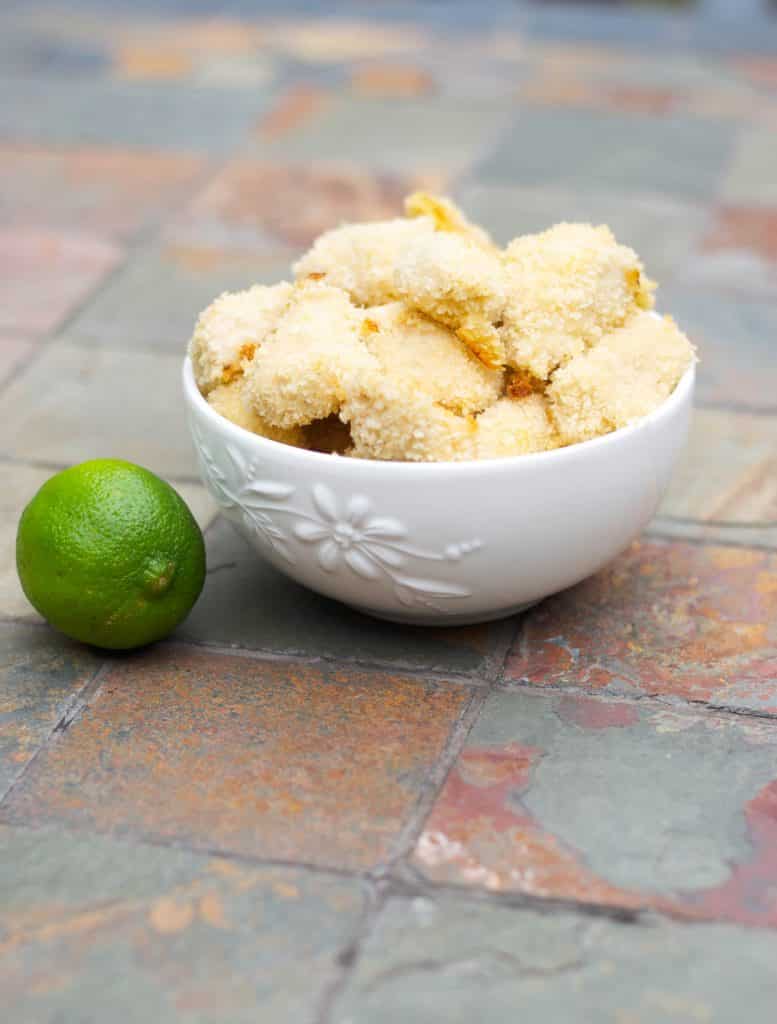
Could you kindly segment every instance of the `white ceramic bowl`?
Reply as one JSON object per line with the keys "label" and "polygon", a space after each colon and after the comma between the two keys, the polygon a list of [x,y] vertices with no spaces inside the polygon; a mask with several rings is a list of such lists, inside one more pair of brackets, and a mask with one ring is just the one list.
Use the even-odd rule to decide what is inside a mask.
{"label": "white ceramic bowl", "polygon": [[696,370],[691,365],[670,397],[658,409],[634,425],[584,443],[539,454],[461,463],[407,463],[351,459],[297,449],[254,435],[219,416],[199,394],[188,358],[184,366],[184,395],[202,479],[214,498],[260,555],[301,584],[375,616],[406,623],[444,625],[473,623],[509,615],[581,580],[603,567],[634,539],[653,516],[669,482],[672,467],[687,438]]}

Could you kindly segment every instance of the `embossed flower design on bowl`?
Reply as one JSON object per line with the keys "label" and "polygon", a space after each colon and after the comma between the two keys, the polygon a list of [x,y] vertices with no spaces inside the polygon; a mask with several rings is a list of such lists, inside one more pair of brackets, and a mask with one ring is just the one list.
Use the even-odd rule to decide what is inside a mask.
{"label": "embossed flower design on bowl", "polygon": [[334,492],[321,482],[312,486],[311,499],[317,516],[295,513],[297,520],[292,529],[294,536],[305,543],[316,545],[317,564],[328,573],[335,573],[345,566],[365,580],[377,580],[383,577],[391,581],[395,596],[404,605],[421,604],[435,608],[434,600],[471,596],[471,589],[455,583],[418,577],[406,571],[413,561],[456,562],[463,556],[479,549],[482,544],[476,539],[450,546],[440,553],[420,549],[407,542],[408,530],[398,519],[373,515],[370,499],[360,493],[347,498],[341,513]]}
{"label": "embossed flower design on bowl", "polygon": [[455,582],[431,578],[414,568],[418,563],[439,562],[458,563],[466,556],[479,550],[483,544],[477,538],[449,544],[440,552],[426,550],[409,543],[409,529],[398,519],[373,514],[372,503],[365,495],[356,493],[339,502],[333,490],[321,482],[314,483],[310,490],[311,513],[298,504],[299,489],[290,485],[260,477],[258,467],[245,461],[231,445],[223,445],[217,453],[193,425],[202,477],[217,502],[226,510],[240,509],[243,524],[264,547],[272,551],[290,565],[296,565],[295,541],[304,547],[314,545],[317,565],[325,574],[334,575],[345,570],[375,584],[382,580],[390,586],[396,600],[406,607],[418,606],[437,609],[440,601],[472,596],[471,588]]}
{"label": "embossed flower design on bowl", "polygon": [[377,578],[385,569],[398,568],[403,564],[404,556],[394,545],[406,537],[406,529],[396,519],[370,516],[371,508],[369,500],[363,495],[353,495],[347,500],[343,514],[339,514],[335,495],[328,487],[319,483],[312,488],[312,502],[320,518],[309,517],[295,524],[292,532],[299,539],[316,545],[318,564],[327,572],[336,571],[342,559],[355,573],[367,579]]}

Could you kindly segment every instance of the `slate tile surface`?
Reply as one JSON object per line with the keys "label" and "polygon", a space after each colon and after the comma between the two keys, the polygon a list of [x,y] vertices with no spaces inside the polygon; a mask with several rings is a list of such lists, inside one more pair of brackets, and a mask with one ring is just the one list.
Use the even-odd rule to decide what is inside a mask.
{"label": "slate tile surface", "polygon": [[637,542],[607,569],[574,588],[549,599],[525,616],[516,645],[507,660],[506,677],[540,686],[564,686],[616,694],[657,695],[773,714],[777,713],[775,617],[777,554],[770,551],[658,541]]}
{"label": "slate tile surface", "polygon": [[160,648],[153,652],[115,661],[102,679],[99,695],[82,717],[42,754],[0,809],[0,818],[13,821],[56,822],[118,835],[174,840],[196,849],[367,870],[390,856],[395,841],[469,696],[464,688],[341,668],[216,656],[201,652]]}
{"label": "slate tile surface", "polygon": [[748,925],[777,927],[775,835],[775,735],[772,722],[707,714],[648,703],[605,700],[578,694],[547,694],[520,690],[492,693],[419,836],[413,862],[422,875],[440,882],[634,910],[653,908],[677,918],[726,920]]}
{"label": "slate tile surface", "polygon": [[208,644],[281,653],[353,659],[396,666],[471,675],[477,684],[492,678],[498,665],[499,651],[506,629],[498,624],[446,629],[403,627],[373,619],[301,587],[265,563],[226,520],[220,519],[206,535],[208,574],[202,598],[179,631],[179,637]]}
{"label": "slate tile surface", "polygon": [[365,901],[358,881],[306,873],[287,868],[252,866],[180,850],[134,845],[100,836],[74,836],[51,829],[0,829],[0,974],[6,1019],[16,1021],[95,1021],[119,1016],[126,1023],[196,1021],[209,1024],[315,1020],[320,999],[338,971],[338,958],[350,943]]}
{"label": "slate tile surface", "polygon": [[752,992],[747,1018],[761,1024],[771,1021],[776,990],[772,966],[776,941],[773,935],[740,927],[712,925],[683,928],[664,921],[648,920],[635,924],[585,917],[566,911],[548,913],[469,902],[447,895],[391,902],[382,915],[359,960],[353,976],[333,1014],[334,1024],[391,1024],[398,1020],[414,1020],[426,1024],[466,1024],[477,1017],[498,1024],[515,1021],[517,1011],[531,1020],[571,1020],[592,1024],[605,1020],[647,1020],[661,1024],[697,1019],[722,1024],[739,1015],[741,992]]}

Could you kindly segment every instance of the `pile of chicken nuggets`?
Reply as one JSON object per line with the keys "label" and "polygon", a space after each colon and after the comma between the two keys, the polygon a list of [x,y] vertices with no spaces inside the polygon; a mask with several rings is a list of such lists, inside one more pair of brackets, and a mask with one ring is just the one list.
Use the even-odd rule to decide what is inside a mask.
{"label": "pile of chicken nuggets", "polygon": [[519,236],[502,250],[447,199],[417,192],[406,200],[404,217],[388,221],[344,225],[322,234],[294,266],[295,281],[220,295],[199,317],[189,349],[197,385],[212,407],[235,424],[276,441],[327,453],[378,460],[435,461],[486,459],[544,451],[588,440],[634,422],[665,401],[695,356],[691,344],[670,318],[652,314],[654,288],[634,250],[617,243],[608,227],[561,223],[542,233]]}

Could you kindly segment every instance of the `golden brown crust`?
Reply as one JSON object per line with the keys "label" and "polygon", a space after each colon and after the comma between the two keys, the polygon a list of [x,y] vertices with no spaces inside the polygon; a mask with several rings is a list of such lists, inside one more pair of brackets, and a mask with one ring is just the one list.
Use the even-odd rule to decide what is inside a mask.
{"label": "golden brown crust", "polygon": [[536,393],[543,393],[545,388],[544,382],[525,369],[508,370],[506,375],[505,394],[508,398],[520,399]]}
{"label": "golden brown crust", "polygon": [[431,220],[436,231],[443,232],[458,233],[466,236],[482,247],[490,249],[496,248],[490,237],[483,229],[469,221],[462,211],[449,198],[435,195],[422,191],[417,191],[406,198],[404,204],[406,215],[411,218],[427,217]]}

